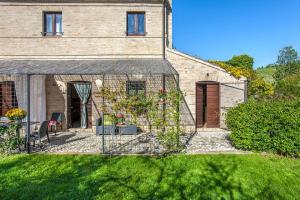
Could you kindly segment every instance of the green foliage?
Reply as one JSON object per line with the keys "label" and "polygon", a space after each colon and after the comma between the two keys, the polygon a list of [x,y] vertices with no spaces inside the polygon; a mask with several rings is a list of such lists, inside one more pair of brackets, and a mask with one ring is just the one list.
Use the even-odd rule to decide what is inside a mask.
{"label": "green foliage", "polygon": [[283,79],[288,76],[292,75],[300,71],[300,61],[296,61],[296,62],[289,63],[284,65],[279,65],[278,64],[277,69],[273,77],[274,77],[274,78],[277,82]]}
{"label": "green foliage", "polygon": [[282,65],[286,65],[297,61],[298,59],[298,52],[291,46],[287,46],[280,50],[277,62],[277,64]]}
{"label": "green foliage", "polygon": [[181,148],[184,146],[180,145],[179,136],[179,134],[175,127],[170,127],[164,132],[160,132],[158,135],[158,139],[160,143],[163,147],[165,147],[168,152],[178,152],[183,149]]}
{"label": "green foliage", "polygon": [[291,75],[288,76],[277,82],[276,89],[276,95],[282,98],[299,98],[300,96],[300,70],[298,73]]}
{"label": "green foliage", "polygon": [[277,69],[277,66],[275,65],[268,65],[268,66],[261,68],[257,69],[256,72],[259,76],[263,78],[266,82],[270,83],[274,83],[275,81],[275,80],[273,76],[275,73]]}
{"label": "green foliage", "polygon": [[241,78],[243,76],[247,78],[247,79],[251,79],[254,75],[254,74],[253,70],[242,67],[235,67],[227,63],[228,62],[216,61],[210,60],[209,62],[218,66],[222,68],[228,72],[229,73],[236,78]]}
{"label": "green foliage", "polygon": [[158,135],[158,139],[160,143],[168,152],[181,150],[182,145],[180,142],[180,136],[182,133],[180,126],[180,112],[179,108],[184,98],[182,93],[178,90],[176,86],[168,91],[158,90],[157,93],[151,93],[147,95],[142,94],[132,95],[127,95],[123,88],[121,83],[119,88],[112,89],[108,87],[103,87],[100,92],[102,97],[107,101],[102,109],[105,112],[113,112],[112,115],[115,116],[119,113],[129,114],[131,119],[131,123],[138,126],[139,121],[138,118],[142,118],[147,119],[149,127],[149,131],[151,132],[155,131]]}
{"label": "green foliage", "polygon": [[288,101],[256,101],[252,100],[245,104],[242,104],[237,107],[232,109],[228,112],[226,122],[232,133],[230,137],[235,147],[239,149],[258,151],[267,151],[276,153],[281,155],[299,157],[300,155],[300,136],[299,132],[300,122],[300,100]]}
{"label": "green foliage", "polygon": [[[211,63],[219,66],[227,71],[232,75],[237,78],[241,78],[243,76],[247,78],[249,83],[248,86],[248,96],[251,96],[255,98],[266,98],[274,94],[274,88],[272,84],[267,82],[251,68],[249,67],[241,67],[236,64],[236,66],[229,65],[229,61],[225,62],[217,61],[208,61]],[[247,59],[248,55],[244,55],[235,57],[234,58],[233,60],[238,60],[239,58],[247,60],[249,60],[249,65],[250,63],[251,57]],[[237,61],[235,62],[238,63]],[[252,65],[253,67],[253,62]]]}
{"label": "green foliage", "polygon": [[245,69],[252,70],[253,68],[254,63],[254,59],[248,55],[244,54],[243,55],[235,56],[233,56],[230,60],[226,61],[226,63],[234,67],[244,68]]}
{"label": "green foliage", "polygon": [[11,124],[8,126],[0,126],[0,152],[7,153],[9,153],[8,154],[13,152],[17,149],[18,145],[18,144],[22,143],[23,139],[22,141],[18,136],[17,138],[17,130],[19,129],[19,125],[17,124]]}
{"label": "green foliage", "polygon": [[257,99],[266,98],[274,94],[274,89],[273,85],[265,81],[262,77],[258,76],[256,78],[250,81],[248,88],[248,95],[251,96],[252,96]]}
{"label": "green foliage", "polygon": [[180,137],[183,133],[180,126],[180,106],[182,103],[184,98],[184,94],[180,91],[177,89],[170,89],[172,90],[166,92],[166,95],[164,101],[165,106],[166,104],[166,108],[167,109],[163,110],[163,116],[164,114],[166,120],[165,121],[162,117],[162,122],[161,120],[163,126],[160,127],[160,130],[158,135],[158,139],[163,146],[170,152],[178,151],[182,149],[182,145],[180,141]]}

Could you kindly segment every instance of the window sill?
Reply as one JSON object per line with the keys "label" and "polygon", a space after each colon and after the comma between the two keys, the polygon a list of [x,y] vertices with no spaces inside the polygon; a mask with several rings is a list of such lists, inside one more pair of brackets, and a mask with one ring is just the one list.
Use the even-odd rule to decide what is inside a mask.
{"label": "window sill", "polygon": [[51,33],[41,32],[41,35],[44,37],[61,37],[65,34],[63,32],[55,33]]}
{"label": "window sill", "polygon": [[141,34],[130,34],[126,33],[126,36],[129,37],[146,37],[147,33]]}

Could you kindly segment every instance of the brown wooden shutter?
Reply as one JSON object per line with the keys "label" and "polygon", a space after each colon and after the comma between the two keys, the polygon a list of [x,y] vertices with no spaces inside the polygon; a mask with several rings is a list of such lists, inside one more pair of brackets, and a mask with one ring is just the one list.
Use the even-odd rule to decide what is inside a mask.
{"label": "brown wooden shutter", "polygon": [[220,93],[220,88],[219,84],[208,84],[207,87],[207,128],[219,128],[220,126]]}
{"label": "brown wooden shutter", "polygon": [[88,102],[87,104],[87,108],[88,114],[87,112],[88,116],[88,128],[92,128],[92,97],[90,97]]}
{"label": "brown wooden shutter", "polygon": [[204,85],[197,84],[196,87],[196,127],[198,128],[202,128],[204,125],[203,105],[204,101],[203,103],[204,93]]}

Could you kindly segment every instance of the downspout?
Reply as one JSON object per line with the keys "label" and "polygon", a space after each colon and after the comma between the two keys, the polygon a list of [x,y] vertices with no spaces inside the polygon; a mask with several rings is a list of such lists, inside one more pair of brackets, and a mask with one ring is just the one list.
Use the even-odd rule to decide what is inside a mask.
{"label": "downspout", "polygon": [[163,53],[162,51],[163,55],[163,58],[165,61],[166,57],[166,40],[165,36],[166,22],[166,2],[167,1],[163,0],[163,13],[162,11],[163,15],[162,26],[163,27],[162,34],[163,34],[162,41],[163,49],[162,47],[163,51],[162,49]]}
{"label": "downspout", "polygon": [[244,102],[245,104],[248,100],[248,80],[245,80],[244,83]]}

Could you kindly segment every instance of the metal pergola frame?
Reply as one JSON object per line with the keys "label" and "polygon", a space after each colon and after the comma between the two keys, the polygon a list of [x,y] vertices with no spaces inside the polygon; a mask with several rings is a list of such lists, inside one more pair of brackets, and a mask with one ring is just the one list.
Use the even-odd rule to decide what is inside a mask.
{"label": "metal pergola frame", "polygon": [[[0,60],[0,75],[21,75],[26,76],[26,80],[27,98],[26,97],[27,111],[26,140],[27,153],[31,153],[30,141],[30,137],[31,130],[30,126],[31,118],[30,113],[31,107],[30,103],[31,99],[30,95],[31,85],[30,81],[32,76],[37,75],[104,75],[143,75],[148,76],[157,75],[161,75],[163,80],[163,90],[166,86],[165,81],[165,76],[174,76],[178,89],[179,87],[179,74],[167,60],[163,59],[137,59],[133,60],[128,60]],[[102,151],[105,152],[103,143],[103,147]],[[104,125],[104,117],[102,117],[103,123]],[[104,138],[101,139],[104,143]],[[164,105],[163,109],[166,109]]]}

